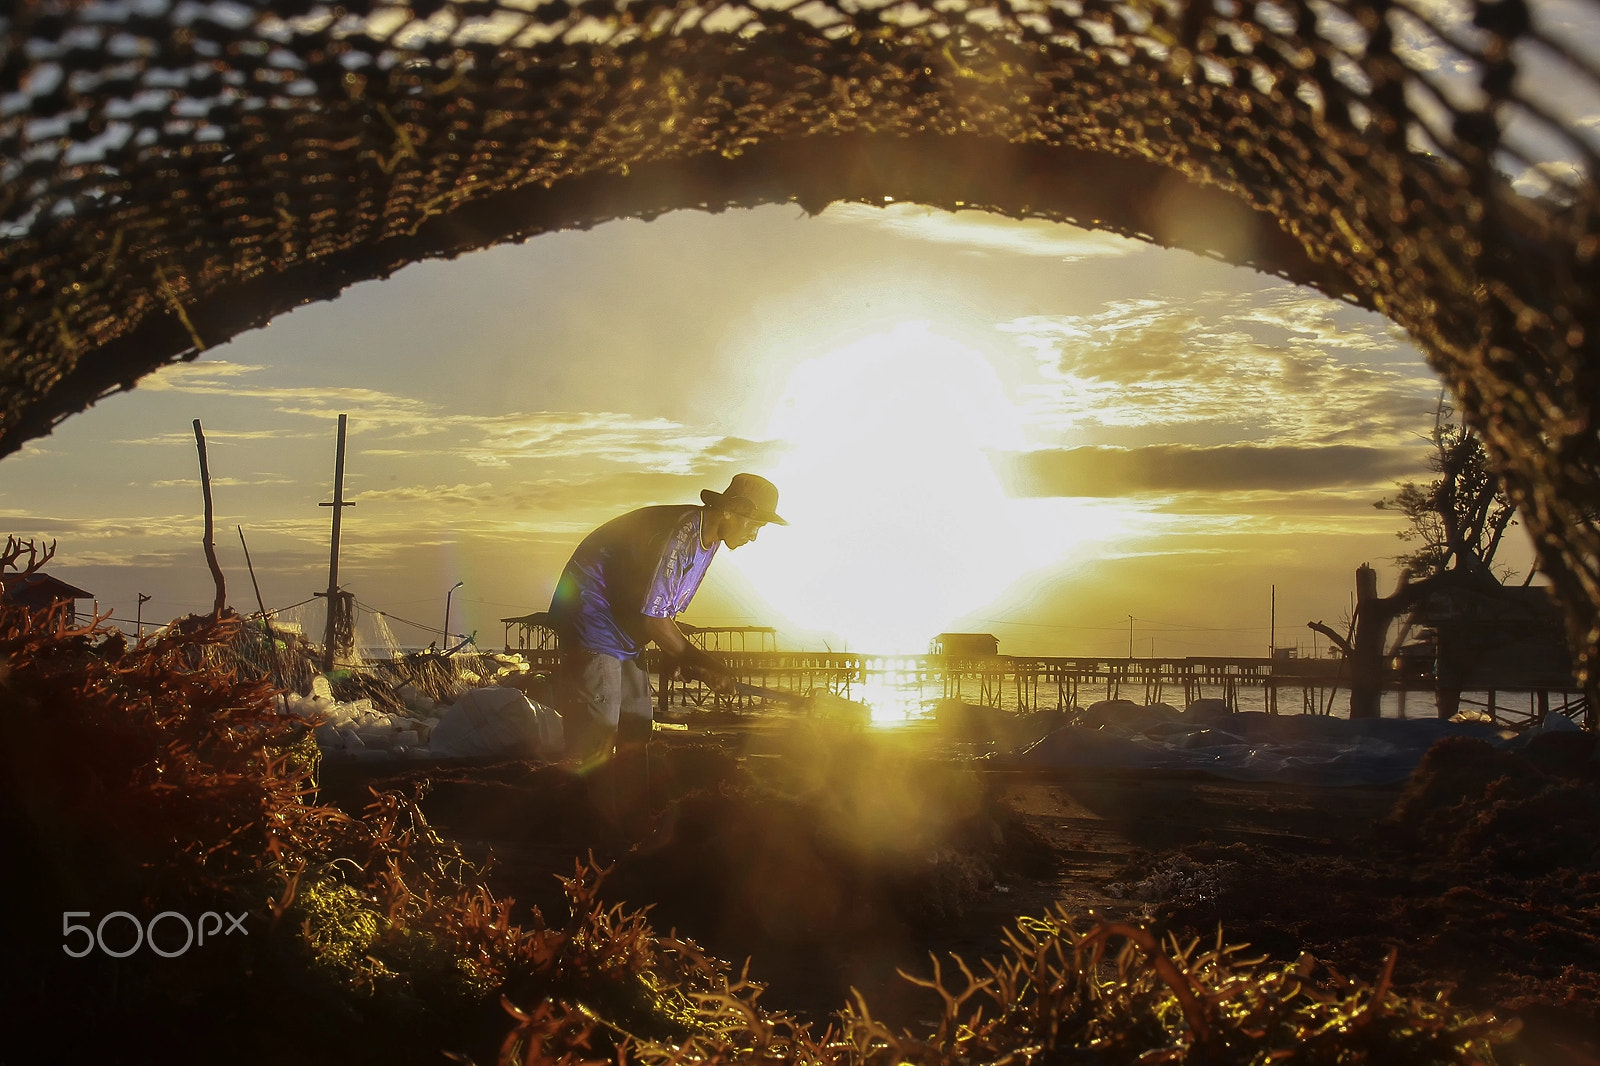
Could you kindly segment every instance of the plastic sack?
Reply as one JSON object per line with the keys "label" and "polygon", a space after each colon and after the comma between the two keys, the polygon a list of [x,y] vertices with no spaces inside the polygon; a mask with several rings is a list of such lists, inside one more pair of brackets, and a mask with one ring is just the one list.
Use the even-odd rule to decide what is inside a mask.
{"label": "plastic sack", "polygon": [[519,690],[505,687],[484,687],[467,691],[440,717],[430,736],[430,750],[435,757],[530,756],[545,758],[558,757],[563,751],[562,719],[551,709],[531,701]]}

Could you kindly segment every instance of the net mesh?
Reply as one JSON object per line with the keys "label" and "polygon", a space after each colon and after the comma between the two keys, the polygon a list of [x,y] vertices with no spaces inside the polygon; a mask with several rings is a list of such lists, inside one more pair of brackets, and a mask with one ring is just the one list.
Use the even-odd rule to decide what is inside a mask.
{"label": "net mesh", "polygon": [[660,3],[619,0],[352,0],[334,5],[310,0],[18,0],[0,20],[0,281],[5,290],[0,455],[165,362],[193,355],[285,310],[411,263],[565,227],[689,207],[895,199],[1070,221],[1250,264],[1382,312],[1410,334],[1487,438],[1567,610],[1572,638],[1592,666],[1600,639],[1600,480],[1595,159],[1600,98],[1600,7],[1591,0],[1351,0],[1128,0]]}

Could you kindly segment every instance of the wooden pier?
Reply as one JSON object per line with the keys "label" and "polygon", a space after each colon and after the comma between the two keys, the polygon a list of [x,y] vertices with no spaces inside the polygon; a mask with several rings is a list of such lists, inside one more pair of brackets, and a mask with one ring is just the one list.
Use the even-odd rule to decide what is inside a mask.
{"label": "wooden pier", "polygon": [[[1274,662],[1266,658],[1172,657],[1130,658],[989,656],[978,658],[932,655],[885,656],[850,653],[755,652],[720,656],[743,682],[796,693],[824,690],[849,698],[858,698],[865,692],[898,689],[919,694],[926,699],[950,699],[1024,713],[1048,709],[1065,711],[1105,699],[1129,699],[1143,703],[1169,702],[1180,708],[1200,698],[1216,698],[1237,710],[1242,688],[1264,688],[1268,710],[1277,709],[1280,688],[1293,688],[1299,697],[1294,710],[1322,710],[1314,695],[1335,685],[1337,662],[1317,663],[1292,675],[1274,672]],[[670,681],[666,701],[702,706],[714,703],[747,706],[751,698],[715,699],[700,685]],[[660,673],[650,656],[645,657],[653,673]]]}
{"label": "wooden pier", "polygon": [[[1201,698],[1219,699],[1229,710],[1241,710],[1241,694],[1257,689],[1260,698],[1248,701],[1269,714],[1345,714],[1349,688],[1349,665],[1338,659],[1271,659],[1264,657],[1038,657],[992,656],[973,658],[932,655],[880,656],[845,653],[770,652],[722,655],[741,680],[758,686],[802,693],[821,690],[872,702],[894,693],[924,709],[941,698],[1023,713],[1080,708],[1101,700],[1128,699],[1145,705],[1163,702],[1180,709]],[[1571,716],[1584,710],[1576,679],[1555,676],[1486,690],[1487,703],[1480,707],[1492,720],[1514,722],[1541,721],[1551,710]],[[751,697],[717,697],[697,683],[670,682],[656,687],[658,705],[749,709]],[[1434,716],[1434,681],[1391,671],[1384,688],[1397,695],[1403,711],[1409,695],[1416,715]],[[659,677],[658,665],[647,655],[648,667]]]}
{"label": "wooden pier", "polygon": [[[1166,703],[1180,710],[1200,698],[1218,699],[1231,710],[1239,710],[1244,692],[1260,692],[1249,704],[1273,714],[1345,714],[1349,689],[1349,664],[1339,659],[1236,657],[1054,657],[988,656],[977,658],[925,654],[890,656],[840,652],[724,651],[718,655],[742,682],[795,694],[823,691],[871,703],[893,693],[925,710],[942,698],[1022,713],[1080,708],[1105,699],[1126,699],[1143,704]],[[1583,711],[1579,686],[1573,679],[1554,677],[1487,691],[1489,717],[1514,723],[1541,720],[1550,711],[1571,715]],[[760,700],[749,696],[718,696],[699,683],[661,678],[660,656],[653,649],[643,656],[660,713],[673,708],[753,710]],[[1385,691],[1398,694],[1403,708],[1408,699],[1417,717],[1434,716],[1434,681],[1394,671],[1386,678]],[[535,672],[553,672],[560,661],[555,648],[507,648],[527,658]]]}

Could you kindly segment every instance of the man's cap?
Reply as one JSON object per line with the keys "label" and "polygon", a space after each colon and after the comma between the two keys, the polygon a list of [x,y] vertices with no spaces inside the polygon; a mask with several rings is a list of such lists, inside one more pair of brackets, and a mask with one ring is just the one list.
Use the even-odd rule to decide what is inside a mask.
{"label": "man's cap", "polygon": [[701,499],[708,506],[714,506],[768,523],[787,525],[787,521],[775,513],[778,497],[778,490],[770,481],[758,475],[746,473],[740,473],[733,476],[727,489],[721,493],[705,490],[701,490]]}

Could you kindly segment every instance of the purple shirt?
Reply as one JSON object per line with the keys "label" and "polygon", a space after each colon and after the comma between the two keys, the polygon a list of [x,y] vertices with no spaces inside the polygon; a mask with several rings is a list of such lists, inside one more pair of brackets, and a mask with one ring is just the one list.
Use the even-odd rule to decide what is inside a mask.
{"label": "purple shirt", "polygon": [[645,507],[615,518],[596,529],[581,542],[561,575],[550,608],[551,619],[563,638],[584,650],[626,659],[636,658],[648,640],[638,625],[637,615],[672,619],[686,609],[701,582],[718,546],[700,547],[703,508],[692,504]]}

